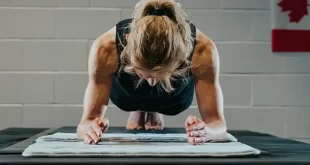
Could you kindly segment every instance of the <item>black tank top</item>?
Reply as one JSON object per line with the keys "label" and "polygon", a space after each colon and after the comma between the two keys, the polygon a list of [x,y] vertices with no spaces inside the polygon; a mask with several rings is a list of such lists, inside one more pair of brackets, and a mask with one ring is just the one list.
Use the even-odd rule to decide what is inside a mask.
{"label": "black tank top", "polygon": [[[112,80],[111,92],[110,97],[111,101],[117,106],[123,110],[128,111],[142,110],[143,111],[154,112],[165,111],[167,112],[163,114],[167,114],[179,111],[187,107],[191,104],[193,98],[194,90],[194,77],[190,71],[187,78],[179,79],[172,81],[172,86],[176,89],[172,92],[168,93],[161,89],[159,82],[156,86],[152,87],[144,80],[136,89],[136,84],[139,79],[139,76],[134,76],[124,72],[123,70],[119,70],[121,62],[119,62],[118,70],[114,74]],[[123,50],[123,47],[126,46],[126,34],[130,34],[130,24],[133,19],[126,19],[121,21],[116,24],[116,39],[118,59],[120,60],[120,55]],[[190,24],[193,40],[194,38],[193,48],[195,48],[196,42],[196,28],[192,23],[188,23]],[[189,60],[191,60],[193,53],[192,51]],[[170,112],[168,112],[167,107]]]}

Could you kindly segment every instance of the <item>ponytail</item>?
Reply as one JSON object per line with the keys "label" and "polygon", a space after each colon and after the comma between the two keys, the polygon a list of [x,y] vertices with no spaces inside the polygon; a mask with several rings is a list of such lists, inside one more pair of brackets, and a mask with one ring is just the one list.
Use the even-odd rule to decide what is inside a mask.
{"label": "ponytail", "polygon": [[136,19],[138,19],[147,16],[166,16],[176,23],[185,23],[186,21],[187,16],[181,7],[181,5],[173,0],[140,0],[140,2],[136,5],[135,10],[133,14],[133,18]]}
{"label": "ponytail", "polygon": [[142,16],[166,16],[175,22],[177,22],[175,7],[175,6],[172,2],[168,1],[153,1],[148,1],[143,12]]}

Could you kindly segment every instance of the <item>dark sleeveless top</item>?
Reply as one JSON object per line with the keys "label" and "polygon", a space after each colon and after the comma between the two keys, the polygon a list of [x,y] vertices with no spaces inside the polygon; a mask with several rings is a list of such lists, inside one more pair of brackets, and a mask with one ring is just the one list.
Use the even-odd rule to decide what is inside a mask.
{"label": "dark sleeveless top", "polygon": [[[140,77],[134,76],[124,72],[123,70],[119,70],[121,62],[119,60],[119,66],[118,71],[115,72],[112,79],[112,82],[110,98],[114,105],[125,111],[134,111],[138,110],[150,112],[158,112],[162,113],[166,115],[175,115],[185,110],[191,105],[194,93],[194,77],[190,72],[188,76],[184,82],[184,78],[178,80],[172,81],[172,85],[175,89],[172,93],[167,93],[161,88],[159,83],[157,83],[158,87],[151,87],[145,80],[136,89],[136,84]],[[121,21],[116,24],[116,41],[117,51],[119,59],[124,46],[126,46],[126,34],[130,33],[130,24],[133,19],[126,19]],[[193,48],[195,47],[196,41],[196,30],[195,26],[191,23],[189,23],[191,28],[192,33],[192,37],[194,38]],[[193,51],[189,58],[190,62],[192,57]]]}

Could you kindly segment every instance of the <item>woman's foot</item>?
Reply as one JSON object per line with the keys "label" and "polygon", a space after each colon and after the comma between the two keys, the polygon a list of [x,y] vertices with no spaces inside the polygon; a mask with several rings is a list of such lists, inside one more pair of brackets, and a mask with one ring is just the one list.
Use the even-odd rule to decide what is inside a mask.
{"label": "woman's foot", "polygon": [[144,126],[146,130],[163,130],[164,126],[164,122],[163,115],[158,113],[147,113],[146,117],[146,121]]}
{"label": "woman's foot", "polygon": [[126,129],[131,130],[142,130],[144,129],[145,121],[145,117],[146,113],[141,111],[133,111],[135,112],[130,112],[127,122],[127,124]]}

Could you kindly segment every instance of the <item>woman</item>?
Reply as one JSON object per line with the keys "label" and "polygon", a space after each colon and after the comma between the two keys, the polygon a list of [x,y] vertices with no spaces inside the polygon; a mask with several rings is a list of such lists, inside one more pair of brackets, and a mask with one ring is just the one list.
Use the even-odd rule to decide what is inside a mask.
{"label": "woman", "polygon": [[89,82],[85,94],[83,116],[77,130],[78,137],[88,144],[97,144],[100,140],[101,135],[106,131],[109,125],[108,119],[103,119],[109,99],[119,108],[130,113],[127,123],[127,129],[162,129],[164,124],[162,115],[176,115],[186,110],[191,104],[195,92],[201,116],[201,120],[191,115],[185,122],[185,128],[188,133],[188,142],[192,144],[201,144],[211,139],[218,138],[226,134],[226,125],[223,110],[223,100],[222,91],[219,82],[219,58],[215,44],[186,19],[186,16],[179,4],[172,0],[141,0],[136,6],[133,18],[120,21],[116,26],[99,37],[92,45],[89,58]]}

